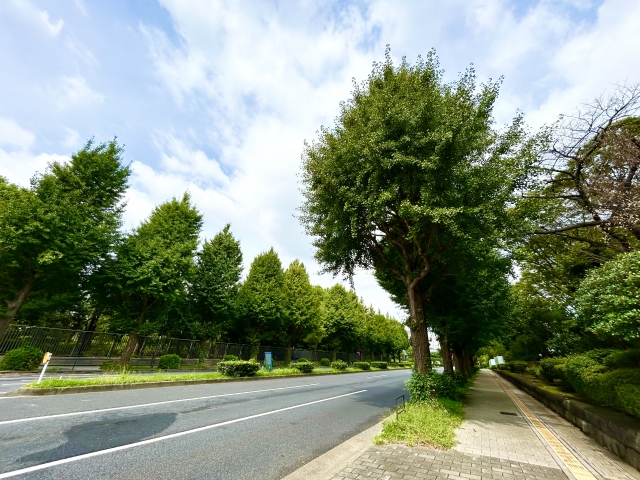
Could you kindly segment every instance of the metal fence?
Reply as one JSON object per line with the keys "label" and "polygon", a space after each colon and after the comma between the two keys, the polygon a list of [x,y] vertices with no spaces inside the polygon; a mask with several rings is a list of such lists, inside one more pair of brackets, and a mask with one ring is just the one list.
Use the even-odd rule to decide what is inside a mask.
{"label": "metal fence", "polygon": [[[19,347],[32,346],[52,353],[57,357],[119,357],[128,343],[129,335],[99,332],[93,332],[65,329],[16,325],[11,325],[0,342],[0,354]],[[251,355],[252,345],[228,343],[219,343],[159,336],[139,336],[138,344],[133,356],[139,358],[155,358],[167,354],[176,354],[184,359],[196,358],[211,359],[222,359],[226,355],[234,355],[241,359],[248,360]],[[323,358],[333,359],[333,352],[316,350],[292,349],[291,359],[305,358],[311,361],[318,361]],[[348,362],[363,360],[389,360],[386,356],[336,352],[336,358]],[[278,347],[260,346],[258,359],[262,360],[266,351],[272,352],[272,359],[277,362],[285,361],[286,348]],[[201,358],[201,349],[205,350]]]}

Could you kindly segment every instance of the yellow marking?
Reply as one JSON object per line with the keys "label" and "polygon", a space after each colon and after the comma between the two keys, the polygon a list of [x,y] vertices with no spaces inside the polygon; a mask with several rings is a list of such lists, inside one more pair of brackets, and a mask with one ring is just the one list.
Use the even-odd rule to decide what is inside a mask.
{"label": "yellow marking", "polygon": [[597,480],[582,464],[558,439],[538,418],[495,374],[494,377],[500,386],[510,397],[516,405],[536,429],[565,465],[574,477],[578,480]]}

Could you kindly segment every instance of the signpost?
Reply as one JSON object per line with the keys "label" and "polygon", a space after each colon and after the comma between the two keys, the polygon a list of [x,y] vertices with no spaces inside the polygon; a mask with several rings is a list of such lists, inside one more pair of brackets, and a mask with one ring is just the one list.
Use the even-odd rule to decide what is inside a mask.
{"label": "signpost", "polygon": [[43,358],[41,364],[43,367],[37,383],[41,382],[43,378],[48,365],[52,357],[52,353],[48,352],[46,353],[45,353]]}
{"label": "signpost", "polygon": [[272,352],[265,352],[264,355],[264,359],[263,370],[272,371],[273,367]]}

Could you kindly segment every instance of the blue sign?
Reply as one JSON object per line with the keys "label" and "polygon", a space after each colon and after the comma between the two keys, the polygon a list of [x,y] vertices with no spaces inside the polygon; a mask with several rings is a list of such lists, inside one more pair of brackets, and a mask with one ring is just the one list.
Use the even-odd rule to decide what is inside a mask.
{"label": "blue sign", "polygon": [[263,370],[271,371],[273,370],[273,366],[272,353],[270,352],[265,352],[264,355],[264,359]]}

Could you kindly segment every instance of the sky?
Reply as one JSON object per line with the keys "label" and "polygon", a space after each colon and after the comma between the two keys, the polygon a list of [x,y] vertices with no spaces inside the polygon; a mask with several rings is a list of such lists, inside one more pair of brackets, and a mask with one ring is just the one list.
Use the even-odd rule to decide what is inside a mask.
{"label": "sky", "polygon": [[[410,63],[435,48],[447,81],[452,81],[473,63],[480,81],[504,78],[495,113],[497,125],[505,125],[520,110],[533,132],[588,101],[612,91],[618,84],[640,82],[640,1],[631,0],[422,0],[320,1],[112,0],[2,0],[0,10],[0,175],[25,187],[35,172],[45,170],[49,161],[65,161],[91,137],[100,143],[115,138],[125,146],[124,158],[132,170],[124,227],[129,231],[150,214],[154,206],[188,191],[204,218],[202,238],[211,238],[228,223],[241,244],[246,271],[255,255],[274,247],[285,267],[296,258],[305,263],[313,283],[328,286],[338,281],[314,261],[312,242],[295,216],[301,203],[300,164],[305,141],[313,141],[321,125],[332,126],[341,102],[349,98],[354,80],[363,81],[389,45],[394,62],[405,56]],[[367,271],[355,275],[355,291],[369,304],[402,320],[406,314],[395,306]]]}

